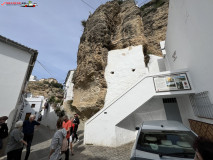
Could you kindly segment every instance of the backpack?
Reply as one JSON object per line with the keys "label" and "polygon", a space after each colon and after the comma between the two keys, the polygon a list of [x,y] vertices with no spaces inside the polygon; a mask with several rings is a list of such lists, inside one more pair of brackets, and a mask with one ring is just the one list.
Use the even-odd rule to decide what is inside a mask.
{"label": "backpack", "polygon": [[64,138],[63,139],[61,148],[61,152],[63,152],[67,151],[68,147],[68,141],[66,137]]}

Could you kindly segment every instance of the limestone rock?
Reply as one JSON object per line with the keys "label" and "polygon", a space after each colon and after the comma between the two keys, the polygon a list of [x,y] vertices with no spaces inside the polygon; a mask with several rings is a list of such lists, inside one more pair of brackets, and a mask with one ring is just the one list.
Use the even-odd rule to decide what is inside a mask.
{"label": "limestone rock", "polygon": [[[77,56],[77,68],[73,76],[74,90],[74,97],[72,105],[75,106],[82,117],[89,118],[104,106],[104,102],[107,89],[106,81],[104,77],[105,68],[107,64],[108,51],[116,49],[122,49],[131,46],[135,46],[139,45],[148,46],[148,51],[160,56],[161,52],[159,49],[159,41],[165,39],[165,35],[167,19],[168,6],[163,4],[156,9],[149,10],[148,8],[154,4],[146,6],[143,11],[135,5],[134,0],[127,0],[122,2],[115,0],[100,6],[88,19],[84,24],[85,26],[84,31],[80,40],[79,48]],[[168,2],[164,3],[168,4]]]}

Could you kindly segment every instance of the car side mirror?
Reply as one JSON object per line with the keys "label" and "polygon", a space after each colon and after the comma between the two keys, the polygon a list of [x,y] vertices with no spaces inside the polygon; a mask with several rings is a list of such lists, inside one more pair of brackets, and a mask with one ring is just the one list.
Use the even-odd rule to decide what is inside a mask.
{"label": "car side mirror", "polygon": [[139,130],[140,128],[139,127],[135,127],[135,130]]}

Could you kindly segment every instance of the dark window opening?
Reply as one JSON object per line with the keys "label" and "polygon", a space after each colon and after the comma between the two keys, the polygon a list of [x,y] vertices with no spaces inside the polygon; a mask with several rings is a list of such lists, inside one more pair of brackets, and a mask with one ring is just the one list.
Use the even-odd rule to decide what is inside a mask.
{"label": "dark window opening", "polygon": [[33,104],[32,103],[31,108],[35,108],[35,104]]}

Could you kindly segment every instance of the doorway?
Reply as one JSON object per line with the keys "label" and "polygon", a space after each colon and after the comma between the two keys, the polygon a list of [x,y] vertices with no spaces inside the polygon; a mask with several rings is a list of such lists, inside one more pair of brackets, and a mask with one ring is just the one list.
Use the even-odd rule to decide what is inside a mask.
{"label": "doorway", "polygon": [[26,113],[25,118],[25,120],[29,120],[29,118],[31,114],[32,113]]}
{"label": "doorway", "polygon": [[178,121],[182,123],[182,119],[181,118],[179,109],[176,98],[163,98],[164,109],[165,109],[167,120],[171,120]]}

